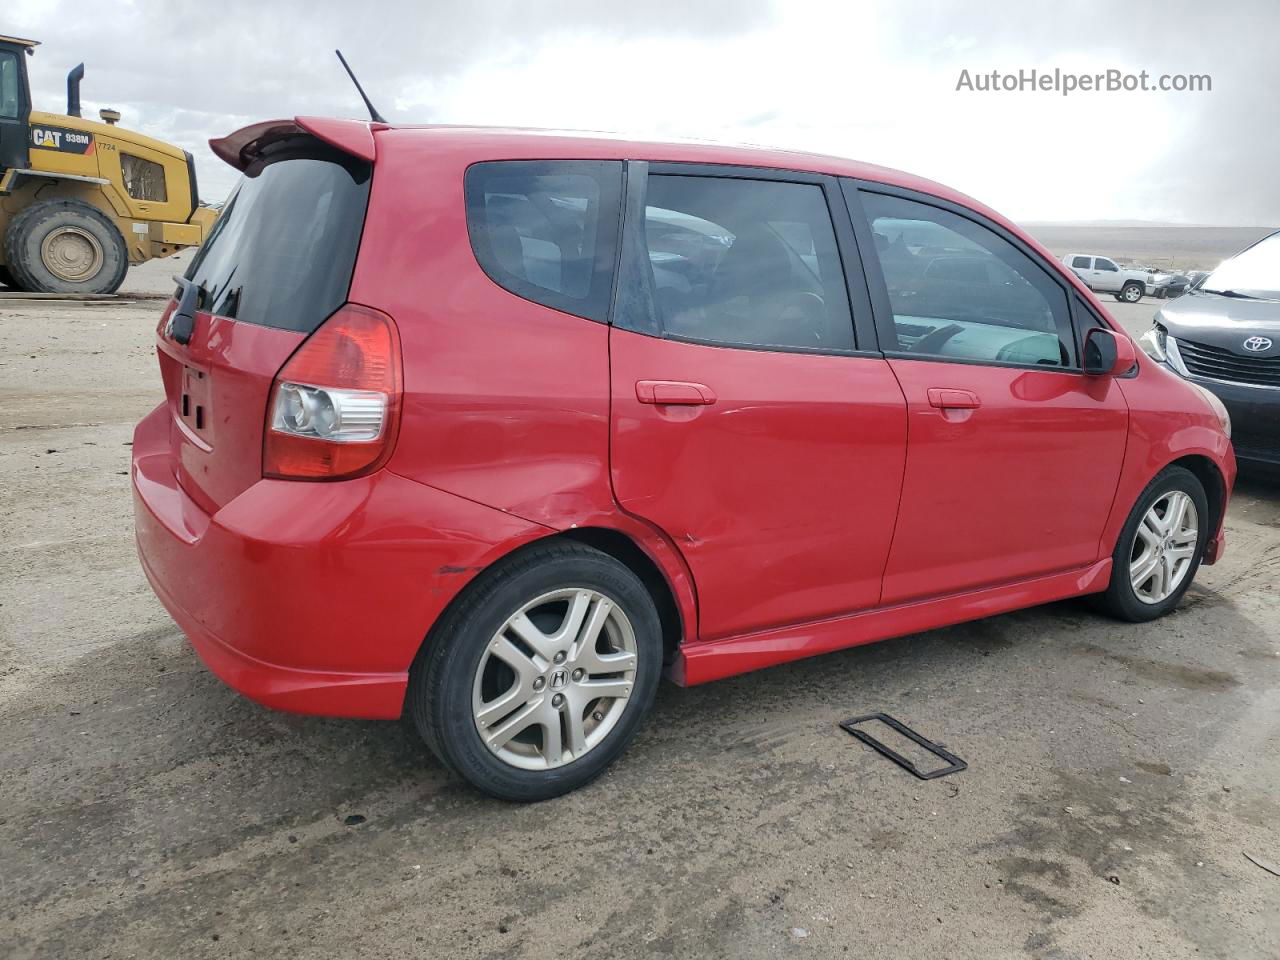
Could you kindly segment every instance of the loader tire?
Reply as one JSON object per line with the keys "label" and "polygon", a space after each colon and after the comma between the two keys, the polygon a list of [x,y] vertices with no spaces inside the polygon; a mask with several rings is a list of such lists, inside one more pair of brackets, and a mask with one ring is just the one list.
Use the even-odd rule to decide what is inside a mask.
{"label": "loader tire", "polygon": [[4,256],[7,266],[20,287],[28,291],[50,293],[101,294],[115,292],[124,280],[129,263],[125,241],[111,220],[93,206],[77,200],[58,199],[34,203],[13,218],[4,236]]}

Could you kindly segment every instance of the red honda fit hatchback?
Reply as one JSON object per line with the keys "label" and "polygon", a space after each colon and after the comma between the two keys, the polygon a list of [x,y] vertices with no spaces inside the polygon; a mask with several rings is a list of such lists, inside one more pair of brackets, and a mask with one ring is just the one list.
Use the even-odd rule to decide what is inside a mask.
{"label": "red honda fit hatchback", "polygon": [[1106,609],[1131,620],[1151,620],[1175,607],[1201,564],[1216,560],[1235,469],[1226,414],[1216,400],[1138,353],[1088,289],[1003,217],[940,185],[887,169],[807,154],[519,132],[301,118],[257,124],[212,143],[216,154],[246,174],[163,316],[156,339],[167,399],[136,427],[132,473],[140,558],[154,589],[210,668],[234,688],[271,707],[322,714],[394,718],[407,711],[439,758],[481,790],[523,801],[560,794],[592,779],[623,751],[652,703],[660,673],[690,685],[797,658],[1071,596],[1096,594]]}

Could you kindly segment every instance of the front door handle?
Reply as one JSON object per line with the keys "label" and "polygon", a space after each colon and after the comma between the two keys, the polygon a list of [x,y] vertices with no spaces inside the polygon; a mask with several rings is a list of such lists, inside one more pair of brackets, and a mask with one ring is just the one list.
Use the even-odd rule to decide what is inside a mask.
{"label": "front door handle", "polygon": [[944,409],[977,409],[981,404],[979,397],[971,391],[962,389],[950,388],[928,388],[927,394],[930,405],[936,408]]}
{"label": "front door handle", "polygon": [[635,383],[636,396],[639,402],[649,404],[676,405],[707,405],[715,403],[717,398],[714,392],[706,385],[692,382],[657,380],[640,380]]}

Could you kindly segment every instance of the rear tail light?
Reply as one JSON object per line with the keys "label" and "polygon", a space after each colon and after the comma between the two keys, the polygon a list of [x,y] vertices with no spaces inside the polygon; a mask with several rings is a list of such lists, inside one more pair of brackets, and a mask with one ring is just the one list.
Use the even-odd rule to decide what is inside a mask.
{"label": "rear tail light", "polygon": [[398,334],[391,317],[368,307],[347,303],[326,320],[294,353],[275,377],[269,399],[264,445],[263,476],[287,479],[328,480],[345,479],[373,471],[384,462],[395,441],[401,401],[401,363]]}

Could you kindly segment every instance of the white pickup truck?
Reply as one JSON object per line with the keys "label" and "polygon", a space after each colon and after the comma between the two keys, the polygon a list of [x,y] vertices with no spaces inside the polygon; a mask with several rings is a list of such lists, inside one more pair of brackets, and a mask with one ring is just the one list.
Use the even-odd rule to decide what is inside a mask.
{"label": "white pickup truck", "polygon": [[1117,300],[1132,303],[1138,302],[1144,294],[1158,297],[1163,296],[1169,277],[1141,270],[1122,268],[1111,259],[1101,256],[1082,254],[1069,254],[1061,258],[1063,263],[1079,276],[1094,292],[1108,292],[1113,294]]}

